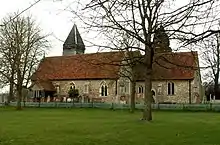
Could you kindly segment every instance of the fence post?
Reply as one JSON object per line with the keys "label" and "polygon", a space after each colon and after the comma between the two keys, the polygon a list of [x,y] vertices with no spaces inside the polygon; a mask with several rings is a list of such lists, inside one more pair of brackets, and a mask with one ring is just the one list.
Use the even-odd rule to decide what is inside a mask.
{"label": "fence post", "polygon": [[210,103],[210,111],[212,111],[212,103]]}
{"label": "fence post", "polygon": [[157,109],[160,110],[160,106],[158,102],[157,107]]}
{"label": "fence post", "polygon": [[65,103],[66,108],[68,108],[68,105],[66,100]]}
{"label": "fence post", "polygon": [[72,104],[72,108],[74,108],[74,97],[73,99],[72,102],[73,100]]}
{"label": "fence post", "polygon": [[114,106],[112,101],[110,109],[114,110]]}
{"label": "fence post", "polygon": [[39,100],[38,104],[38,108],[40,108],[40,105],[41,101]]}
{"label": "fence post", "polygon": [[92,100],[92,108],[94,108],[93,99]]}
{"label": "fence post", "polygon": [[57,103],[55,99],[55,103],[54,101],[55,104],[54,107],[57,108]]}
{"label": "fence post", "polygon": [[114,97],[112,97],[112,101],[110,109],[113,110],[114,110]]}

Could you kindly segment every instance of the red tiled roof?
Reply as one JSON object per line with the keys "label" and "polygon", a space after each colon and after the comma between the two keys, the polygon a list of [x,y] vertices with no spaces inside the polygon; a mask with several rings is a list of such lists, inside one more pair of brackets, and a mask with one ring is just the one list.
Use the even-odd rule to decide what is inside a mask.
{"label": "red tiled roof", "polygon": [[47,91],[55,91],[55,89],[51,81],[47,80],[38,80],[34,82],[30,87],[31,89],[34,85],[38,85],[36,86],[40,87],[40,89]]}
{"label": "red tiled roof", "polygon": [[[47,57],[40,63],[39,67],[35,73],[32,77],[32,80],[60,80],[93,79],[117,79],[119,76],[118,72],[119,72],[121,62],[124,57],[124,53],[120,52],[103,52],[105,53],[82,54],[67,56]],[[181,52],[175,53],[171,52],[162,53],[156,54],[154,58],[153,69],[153,79],[167,79],[165,80],[172,79],[193,79],[195,70],[199,68],[195,68],[198,64],[198,56],[197,52]],[[136,69],[138,78],[138,80],[144,80],[144,67],[139,65]]]}
{"label": "red tiled roof", "polygon": [[104,52],[102,53],[84,54],[80,54],[69,56],[68,56],[46,57],[40,64],[37,70],[32,77],[32,80],[40,79],[41,80],[47,80],[45,79],[54,80],[58,80],[79,79],[114,79],[118,78],[118,72],[120,68],[120,64],[123,58],[124,54],[125,53],[119,52]]}
{"label": "red tiled roof", "polygon": [[[195,70],[199,69],[198,68],[198,56],[197,52],[179,52],[175,53],[171,52],[167,52],[165,53],[160,53],[156,54],[154,58],[153,69],[153,79],[155,80],[159,80],[163,79],[168,80],[177,79],[181,80],[186,79],[193,79],[194,77]],[[144,76],[143,70],[143,66],[139,66],[138,68],[137,66],[138,80],[143,80]]]}

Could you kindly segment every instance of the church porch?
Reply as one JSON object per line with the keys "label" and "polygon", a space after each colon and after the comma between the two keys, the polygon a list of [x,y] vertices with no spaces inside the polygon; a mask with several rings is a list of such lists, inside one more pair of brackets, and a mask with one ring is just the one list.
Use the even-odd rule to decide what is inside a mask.
{"label": "church porch", "polygon": [[34,82],[30,88],[32,101],[35,102],[53,102],[55,98],[55,95],[56,91],[53,85],[50,81],[37,81],[39,82]]}

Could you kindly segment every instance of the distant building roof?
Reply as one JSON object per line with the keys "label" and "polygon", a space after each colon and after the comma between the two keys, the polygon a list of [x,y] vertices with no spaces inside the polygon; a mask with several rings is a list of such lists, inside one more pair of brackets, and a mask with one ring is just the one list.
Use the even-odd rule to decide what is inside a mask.
{"label": "distant building roof", "polygon": [[[69,56],[46,57],[40,64],[38,69],[32,77],[32,80],[71,80],[102,79],[115,79],[119,78],[119,72],[122,61],[125,57],[125,53],[121,52],[101,52],[103,53],[84,54],[80,54]],[[163,79],[167,80],[172,79],[194,79],[194,73],[198,68],[198,56],[197,52],[180,52],[176,53],[170,52],[160,53],[156,54],[154,58],[153,69],[153,79],[159,79],[159,80]],[[144,68],[143,64],[141,64],[136,66],[136,73],[139,81],[144,80]]]}
{"label": "distant building roof", "polygon": [[80,79],[114,79],[118,78],[118,74],[120,67],[121,66],[119,66],[122,61],[124,54],[125,53],[119,52],[104,52],[102,53],[84,54],[80,54],[69,56],[68,56],[46,57],[39,65],[39,67],[35,73],[32,77],[32,80],[36,80],[38,79],[43,80],[47,79],[52,80],[59,80]]}
{"label": "distant building roof", "polygon": [[[38,90],[51,91],[55,91],[55,87],[53,85],[51,81],[47,80],[38,80],[34,82],[29,88],[30,88],[34,90]],[[34,84],[35,85],[39,88],[35,89],[33,88]]]}
{"label": "distant building roof", "polygon": [[[153,65],[153,78],[151,79],[158,80],[171,80],[175,79],[178,80],[189,79],[193,79],[195,70],[198,70],[198,56],[197,52],[175,52],[177,53],[171,52],[164,52],[166,53],[161,53],[155,54]],[[136,68],[138,80],[140,81],[144,79],[144,70],[143,64],[141,64],[136,67]]]}

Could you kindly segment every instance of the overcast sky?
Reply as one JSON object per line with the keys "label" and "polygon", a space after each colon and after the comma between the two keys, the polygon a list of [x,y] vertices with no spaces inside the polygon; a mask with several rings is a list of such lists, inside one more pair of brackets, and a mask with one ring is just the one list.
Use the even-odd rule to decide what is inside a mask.
{"label": "overcast sky", "polygon": [[[53,34],[49,37],[50,43],[51,41],[51,46],[50,50],[47,55],[49,56],[60,55],[62,54],[62,47],[63,43],[68,35],[74,23],[77,24],[79,32],[84,40],[84,42],[87,46],[85,39],[93,42],[101,39],[94,37],[94,33],[89,33],[85,30],[82,28],[82,24],[73,18],[74,16],[70,11],[69,13],[70,8],[69,7],[75,11],[79,10],[83,7],[76,3],[78,2],[83,3],[87,2],[88,4],[89,0],[41,0],[40,2],[35,5],[29,10],[24,13],[25,14],[31,14],[37,21],[37,22],[43,30],[44,33],[49,34]],[[0,19],[6,16],[7,16],[8,13],[12,13],[17,11],[21,11],[25,9],[38,0],[0,0],[1,4],[0,9]],[[87,47],[86,49],[86,53],[97,52],[96,48]],[[171,48],[176,49],[172,46],[171,42]],[[61,40],[63,41],[59,41],[59,39]],[[181,4],[183,3],[182,1]]]}
{"label": "overcast sky", "polygon": [[[36,19],[38,24],[42,28],[44,33],[49,34],[47,33],[51,33],[54,34],[49,37],[51,44],[50,52],[49,50],[48,55],[48,56],[61,55],[62,53],[62,48],[63,42],[57,40],[60,39],[64,41],[67,36],[69,33],[74,23],[76,23],[80,32],[83,38],[86,35],[80,27],[81,27],[80,23],[76,21],[73,20],[73,13],[63,10],[69,6],[76,10],[81,8],[80,7],[77,3],[72,0],[41,0],[39,3],[34,6],[29,10],[24,13],[33,15],[34,19]],[[1,3],[0,8],[0,19],[4,17],[9,13],[12,13],[17,11],[21,11],[28,7],[36,1],[37,0],[0,0]],[[90,49],[86,49],[86,52],[96,52],[97,50],[93,48],[88,48]],[[56,36],[59,39],[55,39]]]}
{"label": "overcast sky", "polygon": [[[35,5],[29,10],[24,13],[25,14],[31,14],[37,21],[37,22],[42,29],[44,34],[54,34],[49,37],[51,43],[51,47],[50,50],[47,55],[48,56],[57,56],[62,55],[62,50],[63,42],[59,40],[65,40],[69,33],[74,23],[77,24],[79,32],[80,32],[85,44],[86,44],[85,40],[96,41],[101,40],[97,38],[96,38],[90,33],[84,33],[86,32],[83,28],[82,30],[82,25],[80,22],[74,21],[73,15],[72,13],[68,11],[70,6],[75,11],[76,11],[81,9],[80,5],[76,3],[79,2],[83,3],[88,2],[89,2],[89,0],[41,0],[40,2]],[[38,0],[0,0],[0,19],[4,18],[9,13],[11,13],[24,10],[32,4]],[[97,49],[89,47],[86,48],[86,53],[97,52]]]}

